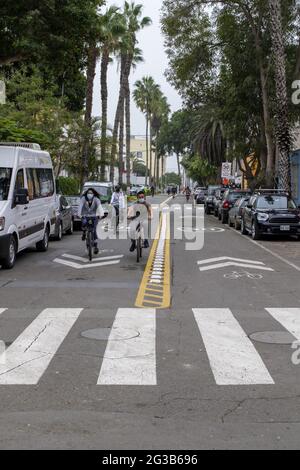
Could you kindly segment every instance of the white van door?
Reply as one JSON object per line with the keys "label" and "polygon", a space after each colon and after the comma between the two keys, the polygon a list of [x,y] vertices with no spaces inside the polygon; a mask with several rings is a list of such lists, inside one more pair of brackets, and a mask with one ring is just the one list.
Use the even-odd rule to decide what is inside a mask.
{"label": "white van door", "polygon": [[[25,205],[16,205],[15,207],[13,202],[12,215],[12,220],[14,220],[17,227],[19,240],[19,244],[18,251],[22,250],[28,246],[28,238],[27,234],[30,226],[30,211],[29,204]],[[23,168],[19,168],[16,173],[15,183],[14,188],[14,196],[18,194],[19,190],[25,188],[25,177]]]}
{"label": "white van door", "polygon": [[37,178],[36,169],[32,168],[26,168],[26,173],[27,187],[29,195],[28,216],[28,226],[26,235],[28,246],[32,245],[41,240],[44,236],[45,218],[46,211],[44,205],[44,201],[40,197],[40,192],[39,183]]}

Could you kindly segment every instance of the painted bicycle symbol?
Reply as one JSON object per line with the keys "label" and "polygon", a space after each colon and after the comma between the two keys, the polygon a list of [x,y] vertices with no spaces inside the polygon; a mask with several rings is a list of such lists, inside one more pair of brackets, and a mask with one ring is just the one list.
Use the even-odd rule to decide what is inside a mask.
{"label": "painted bicycle symbol", "polygon": [[242,272],[233,271],[232,273],[225,274],[223,278],[235,280],[236,279],[246,278],[254,280],[262,279],[264,277],[260,274],[256,274],[247,272],[246,271]]}

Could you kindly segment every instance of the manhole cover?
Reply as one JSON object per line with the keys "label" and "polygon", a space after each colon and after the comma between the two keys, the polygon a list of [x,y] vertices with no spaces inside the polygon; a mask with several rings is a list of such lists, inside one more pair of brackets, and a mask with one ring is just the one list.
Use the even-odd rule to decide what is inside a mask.
{"label": "manhole cover", "polygon": [[[85,338],[90,339],[102,341],[107,341],[109,337],[111,332],[111,328],[100,328],[96,329],[93,329],[85,331],[81,333],[81,336]],[[128,329],[122,329],[114,328],[114,331],[115,341],[119,341],[124,340],[131,339],[140,335],[137,331]]]}
{"label": "manhole cover", "polygon": [[296,340],[296,338],[288,332],[280,331],[272,331],[268,332],[260,332],[254,333],[249,337],[253,340],[257,342],[272,344],[277,344],[288,345],[293,344]]}

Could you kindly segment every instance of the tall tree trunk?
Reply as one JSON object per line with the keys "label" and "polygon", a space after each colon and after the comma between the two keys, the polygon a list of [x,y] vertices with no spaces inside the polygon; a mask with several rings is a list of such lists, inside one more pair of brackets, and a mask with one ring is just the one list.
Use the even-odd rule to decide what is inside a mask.
{"label": "tall tree trunk", "polygon": [[125,103],[125,108],[126,130],[126,183],[128,188],[131,182],[130,175],[130,168],[131,146],[131,125],[130,118],[131,120],[130,109],[131,102],[130,97],[130,88],[129,79],[132,63],[133,58],[131,54],[127,55],[127,59],[126,74],[127,72],[126,80]]}
{"label": "tall tree trunk", "polygon": [[100,173],[100,177],[101,181],[105,181],[105,171],[107,160],[107,125],[108,117],[107,119],[108,107],[108,94],[107,77],[109,61],[109,50],[106,48],[103,49],[101,64],[101,104],[102,108],[101,125],[101,150]]}
{"label": "tall tree trunk", "polygon": [[125,100],[123,97],[122,103],[120,117],[119,139],[119,161],[118,165],[119,171],[119,185],[123,185],[123,179],[124,159],[124,118],[125,104]]}
{"label": "tall tree trunk", "polygon": [[120,82],[120,86],[118,103],[115,116],[113,132],[112,139],[111,151],[110,166],[110,182],[114,182],[115,169],[116,161],[117,148],[118,138],[118,133],[120,125],[121,120],[121,116],[124,115],[124,103],[125,91],[123,85],[124,65],[124,60],[121,59]]}
{"label": "tall tree trunk", "polygon": [[151,125],[152,120],[150,116],[149,125],[150,142],[149,145],[149,167],[150,165],[149,174],[149,184],[151,185],[153,182],[153,170],[152,151],[152,140],[153,136],[152,131],[152,123]]}
{"label": "tall tree trunk", "polygon": [[146,170],[145,179],[145,183],[146,187],[148,185],[149,167],[149,120],[148,111],[146,114]]}
{"label": "tall tree trunk", "polygon": [[87,79],[86,94],[86,105],[84,121],[86,130],[86,134],[84,140],[82,157],[81,170],[81,184],[83,184],[84,180],[88,177],[89,159],[90,137],[90,133],[92,121],[93,94],[94,86],[94,80],[96,71],[97,53],[97,49],[95,44],[91,44],[88,51]]}
{"label": "tall tree trunk", "polygon": [[181,176],[181,172],[180,163],[180,157],[179,153],[176,153],[177,162],[178,170],[178,176],[182,177]]}
{"label": "tall tree trunk", "polygon": [[275,67],[276,103],[276,137],[279,153],[279,163],[278,167],[279,171],[278,175],[279,179],[279,188],[291,192],[291,178],[290,155],[292,143],[289,121],[288,101],[286,75],[285,52],[282,25],[281,4],[281,0],[269,0],[270,21],[272,42]]}

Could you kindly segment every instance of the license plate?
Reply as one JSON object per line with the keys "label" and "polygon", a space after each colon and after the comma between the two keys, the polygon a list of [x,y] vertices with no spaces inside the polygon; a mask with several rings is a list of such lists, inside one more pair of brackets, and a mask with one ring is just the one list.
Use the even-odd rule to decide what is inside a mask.
{"label": "license plate", "polygon": [[288,225],[281,225],[280,228],[281,231],[290,231],[290,226]]}

